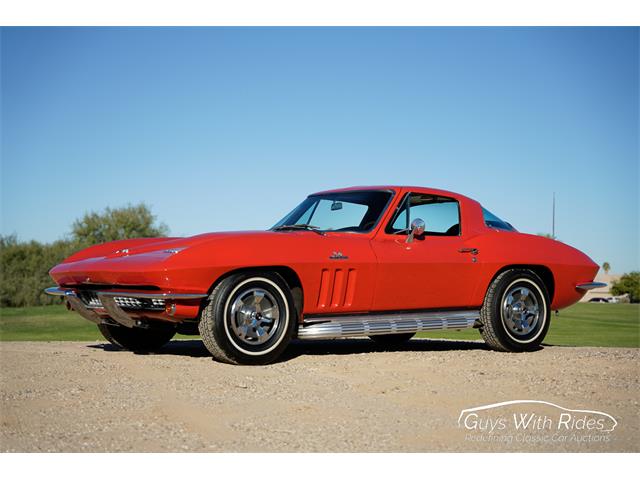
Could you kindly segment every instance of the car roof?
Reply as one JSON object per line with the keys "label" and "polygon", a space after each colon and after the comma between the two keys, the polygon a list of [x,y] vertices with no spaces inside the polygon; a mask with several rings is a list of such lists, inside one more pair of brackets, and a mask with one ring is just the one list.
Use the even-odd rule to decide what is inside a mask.
{"label": "car roof", "polygon": [[439,189],[427,187],[415,186],[387,185],[378,185],[374,186],[355,186],[322,191],[311,194],[312,195],[319,195],[355,191],[364,191],[368,190],[377,191],[387,191],[391,190],[397,192],[403,190],[418,192],[430,193],[444,196],[463,197],[462,195],[455,192]]}
{"label": "car roof", "polygon": [[461,220],[466,223],[467,232],[483,232],[488,228],[485,224],[480,203],[473,199],[455,192],[427,187],[413,186],[387,185],[376,185],[374,186],[355,186],[344,188],[321,191],[311,195],[319,195],[344,192],[361,191],[391,191],[398,195],[404,192],[413,192],[452,198],[458,201],[461,207]]}

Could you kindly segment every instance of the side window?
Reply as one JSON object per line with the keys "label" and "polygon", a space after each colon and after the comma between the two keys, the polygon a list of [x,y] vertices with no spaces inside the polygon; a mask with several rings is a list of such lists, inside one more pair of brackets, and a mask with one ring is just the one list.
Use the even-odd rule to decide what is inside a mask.
{"label": "side window", "polygon": [[403,205],[389,225],[386,230],[387,233],[405,233],[411,224],[416,218],[420,218],[426,223],[425,234],[433,236],[456,236],[460,234],[460,223],[459,206],[457,201],[451,198],[435,196],[426,194],[411,194],[403,201]]}

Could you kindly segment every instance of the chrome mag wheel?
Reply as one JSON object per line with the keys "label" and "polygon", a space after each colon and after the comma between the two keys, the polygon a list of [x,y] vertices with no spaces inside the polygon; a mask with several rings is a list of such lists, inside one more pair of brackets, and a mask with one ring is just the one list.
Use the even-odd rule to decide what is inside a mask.
{"label": "chrome mag wheel", "polygon": [[480,332],[487,345],[493,350],[509,352],[517,352],[538,350],[549,329],[551,300],[546,286],[538,274],[531,270],[523,268],[512,268],[499,273],[492,281],[486,293],[484,302],[480,312]]}
{"label": "chrome mag wheel", "polygon": [[523,337],[528,335],[536,329],[540,320],[540,311],[538,299],[532,290],[524,286],[515,286],[506,292],[503,298],[502,307],[502,314],[504,323],[512,335],[519,337]]}
{"label": "chrome mag wheel", "polygon": [[284,352],[296,332],[298,325],[298,313],[288,284],[277,272],[262,271],[244,271],[231,274],[221,280],[213,289],[202,311],[198,329],[205,346],[217,361],[234,364],[263,365],[273,362]]}
{"label": "chrome mag wheel", "polygon": [[238,292],[231,301],[229,325],[237,339],[249,345],[261,345],[270,340],[276,333],[280,320],[280,311],[277,301],[269,291],[255,286]]}

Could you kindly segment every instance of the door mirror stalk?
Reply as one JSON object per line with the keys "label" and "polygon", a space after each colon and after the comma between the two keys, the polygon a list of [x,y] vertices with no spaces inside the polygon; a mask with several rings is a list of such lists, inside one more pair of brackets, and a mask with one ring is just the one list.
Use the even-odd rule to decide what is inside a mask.
{"label": "door mirror stalk", "polygon": [[406,243],[412,243],[415,236],[420,236],[424,234],[425,228],[425,223],[421,218],[416,218],[411,222],[411,226],[409,235],[407,236]]}

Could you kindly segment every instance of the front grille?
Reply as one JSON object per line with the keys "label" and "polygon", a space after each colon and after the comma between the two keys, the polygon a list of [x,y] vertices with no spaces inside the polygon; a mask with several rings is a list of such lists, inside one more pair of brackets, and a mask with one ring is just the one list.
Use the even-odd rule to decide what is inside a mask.
{"label": "front grille", "polygon": [[[137,310],[165,310],[165,299],[160,299],[138,298],[131,296],[118,296],[114,298],[115,303],[120,307],[124,309]],[[79,291],[79,296],[85,305],[89,308],[101,308],[102,304],[96,292],[88,290]]]}
{"label": "front grille", "polygon": [[79,291],[79,295],[81,299],[87,307],[94,308],[98,308],[102,307],[101,302],[97,295],[95,291]]}

